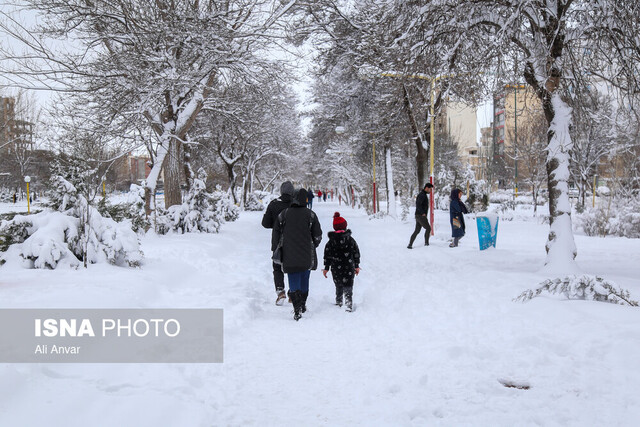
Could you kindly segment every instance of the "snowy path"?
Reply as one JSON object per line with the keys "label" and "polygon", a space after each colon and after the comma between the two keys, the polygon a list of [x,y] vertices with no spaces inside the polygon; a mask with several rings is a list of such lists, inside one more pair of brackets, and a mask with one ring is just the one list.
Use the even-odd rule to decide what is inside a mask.
{"label": "snowy path", "polygon": [[[312,273],[308,312],[300,322],[293,321],[289,306],[275,307],[269,252],[270,232],[260,227],[261,213],[243,213],[239,221],[225,225],[219,235],[151,236],[144,238],[145,266],[137,271],[97,265],[80,271],[33,271],[4,266],[0,271],[0,304],[5,307],[208,307],[225,309],[225,362],[218,365],[89,364],[85,365],[0,365],[0,425],[134,425],[139,426],[292,425],[634,425],[640,417],[640,400],[636,388],[640,381],[640,310],[606,304],[544,297],[522,305],[510,300],[545,278],[538,271],[543,263],[547,226],[521,220],[499,224],[498,249],[478,252],[474,221],[468,220],[468,233],[457,250],[448,248],[448,212],[436,212],[436,234],[430,247],[406,248],[414,221],[369,220],[364,213],[332,203],[314,203],[314,208],[320,217],[325,237],[318,251],[321,257],[334,210],[341,210],[361,248],[363,270],[354,287],[355,313],[346,313],[332,304],[334,288],[331,279],[324,279],[319,271]],[[600,239],[577,236],[580,264],[587,273],[602,275],[640,296],[640,264],[628,261],[640,252],[640,241],[614,238]],[[500,380],[530,385],[529,391],[503,387]]]}

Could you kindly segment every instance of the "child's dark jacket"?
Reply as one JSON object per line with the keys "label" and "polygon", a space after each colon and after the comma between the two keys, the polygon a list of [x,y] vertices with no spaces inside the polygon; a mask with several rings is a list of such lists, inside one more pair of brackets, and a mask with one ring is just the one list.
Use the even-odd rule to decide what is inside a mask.
{"label": "child's dark jacket", "polygon": [[324,255],[324,269],[332,272],[334,282],[347,285],[352,284],[355,274],[355,269],[359,268],[360,256],[358,245],[351,235],[351,231],[347,230],[343,232],[328,232],[329,240],[325,246]]}

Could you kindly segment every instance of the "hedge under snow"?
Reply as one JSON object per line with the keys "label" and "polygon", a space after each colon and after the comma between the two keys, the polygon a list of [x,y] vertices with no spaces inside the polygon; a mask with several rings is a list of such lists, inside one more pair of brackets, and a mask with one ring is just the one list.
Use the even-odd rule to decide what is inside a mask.
{"label": "hedge under snow", "polygon": [[235,205],[228,193],[221,191],[219,187],[212,193],[206,192],[206,173],[201,168],[198,173],[198,178],[194,179],[190,189],[182,204],[169,207],[166,211],[159,211],[156,218],[157,228],[158,233],[165,234],[171,231],[176,231],[181,233],[196,232],[217,233],[224,222],[236,220],[239,216],[239,208]]}
{"label": "hedge under snow", "polygon": [[11,240],[11,244],[6,252],[0,257],[4,262],[16,258],[25,260],[30,268],[48,268],[53,269],[61,265],[76,267],[82,262],[92,263],[105,262],[121,266],[139,266],[143,258],[138,237],[132,230],[129,221],[118,222],[102,216],[96,208],[90,205],[85,197],[79,193],[73,185],[60,176],[51,178],[53,209],[29,216],[17,215],[12,220],[0,222],[0,234]]}

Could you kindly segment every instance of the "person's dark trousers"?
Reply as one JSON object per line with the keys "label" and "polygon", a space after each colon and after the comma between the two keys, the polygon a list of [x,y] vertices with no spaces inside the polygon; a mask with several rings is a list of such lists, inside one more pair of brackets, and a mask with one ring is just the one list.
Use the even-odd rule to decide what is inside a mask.
{"label": "person's dark trousers", "polygon": [[431,230],[431,228],[426,215],[425,216],[419,215],[415,215],[416,222],[416,226],[414,231],[411,236],[409,246],[411,247],[420,231],[423,227],[426,230],[425,235],[425,245],[429,246],[429,241]]}
{"label": "person's dark trousers", "polygon": [[343,287],[340,285],[336,283],[336,295],[335,304],[339,306],[342,306],[343,302]]}
{"label": "person's dark trousers", "polygon": [[274,281],[276,292],[283,291],[284,291],[285,286],[284,281],[284,274],[283,272],[280,264],[273,263],[273,273]]}

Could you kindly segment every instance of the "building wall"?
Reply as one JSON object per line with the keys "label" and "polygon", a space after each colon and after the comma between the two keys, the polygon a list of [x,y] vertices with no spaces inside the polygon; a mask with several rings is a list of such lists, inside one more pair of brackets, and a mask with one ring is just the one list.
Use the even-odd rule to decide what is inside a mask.
{"label": "building wall", "polygon": [[[471,155],[477,155],[478,150],[477,135],[477,113],[476,108],[459,102],[450,102],[447,106],[447,128],[450,134],[458,144],[458,154],[463,161]],[[470,153],[475,152],[475,154]]]}

